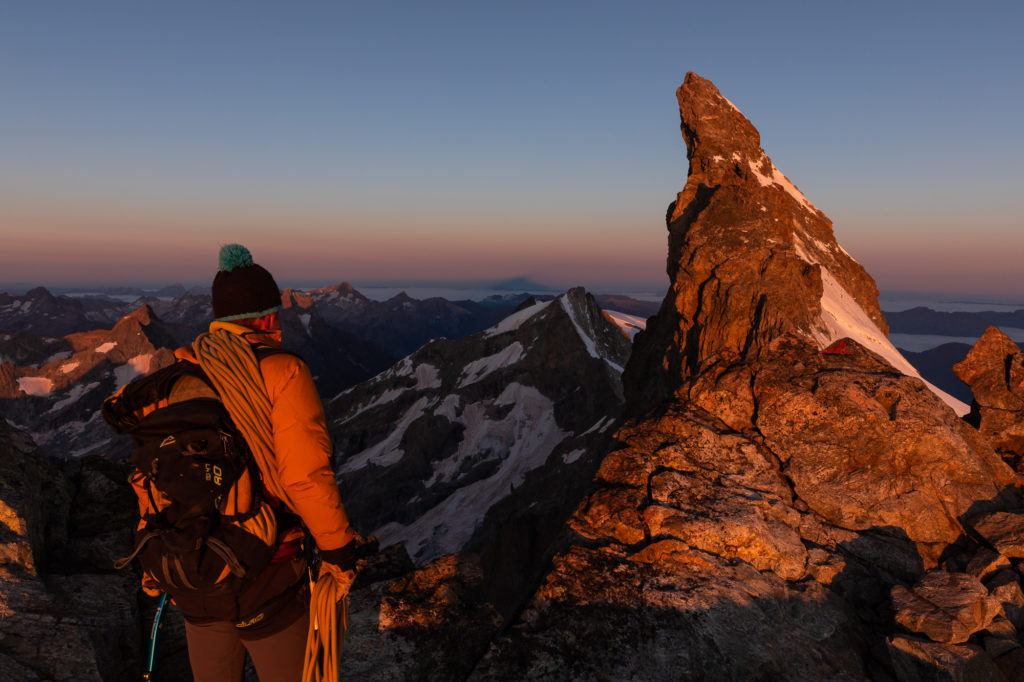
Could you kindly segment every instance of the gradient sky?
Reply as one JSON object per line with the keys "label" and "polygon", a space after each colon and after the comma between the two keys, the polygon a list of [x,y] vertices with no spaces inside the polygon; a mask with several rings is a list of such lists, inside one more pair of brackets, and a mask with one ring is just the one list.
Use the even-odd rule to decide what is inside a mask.
{"label": "gradient sky", "polygon": [[561,286],[583,284],[598,292],[640,285],[666,285],[664,210],[685,181],[686,162],[674,93],[688,70],[708,78],[752,120],[772,161],[834,222],[837,239],[872,273],[881,288],[1024,297],[1024,128],[1024,10],[1020,2],[543,2],[186,2],[76,0],[72,2],[6,2],[0,10],[0,286],[208,283],[220,243],[244,242],[284,286],[396,280],[531,278]]}

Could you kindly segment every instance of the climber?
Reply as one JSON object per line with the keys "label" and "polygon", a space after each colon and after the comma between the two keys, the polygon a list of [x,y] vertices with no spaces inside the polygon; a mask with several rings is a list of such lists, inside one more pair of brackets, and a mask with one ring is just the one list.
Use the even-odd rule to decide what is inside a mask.
{"label": "climber", "polygon": [[[142,583],[150,594],[166,590],[184,615],[190,663],[196,682],[231,682],[240,680],[247,651],[262,682],[292,682],[336,675],[337,646],[323,640],[337,625],[333,619],[335,603],[342,602],[354,578],[355,560],[364,543],[349,523],[329,462],[331,448],[323,408],[307,365],[297,356],[281,349],[281,294],[271,274],[253,261],[248,249],[236,244],[223,247],[212,291],[214,321],[192,346],[175,351],[184,371],[175,371],[168,398],[144,412],[198,398],[218,398],[245,441],[260,472],[247,479],[245,466],[223,483],[232,487],[218,505],[221,520],[203,526],[229,526],[228,519],[257,539],[263,529],[265,558],[249,565],[264,566],[254,575],[245,575],[244,548],[234,553],[230,537],[200,538],[208,552],[197,559],[178,550],[183,543],[169,540],[173,533],[194,532],[190,526],[167,527],[165,491],[155,463],[133,455],[133,463],[147,462],[132,480],[138,494],[142,519],[132,558],[137,555],[146,570]],[[315,626],[311,631],[307,552],[303,551],[304,542],[315,544],[320,560],[319,578],[312,594],[323,603],[316,605]],[[239,500],[261,500],[269,500],[269,520],[255,523],[255,512],[243,513]],[[200,584],[206,565],[224,556],[211,595],[204,594]],[[108,400],[104,416],[117,414],[117,399],[126,402],[133,396],[131,386]],[[214,481],[220,486],[221,466],[216,465]],[[311,674],[326,661],[330,671]],[[236,591],[226,587],[232,579],[240,584]],[[257,554],[261,544],[248,537]]]}

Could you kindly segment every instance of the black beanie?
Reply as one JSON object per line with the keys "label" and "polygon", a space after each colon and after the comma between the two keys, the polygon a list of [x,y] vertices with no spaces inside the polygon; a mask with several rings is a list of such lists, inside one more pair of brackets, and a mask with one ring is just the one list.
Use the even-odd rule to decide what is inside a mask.
{"label": "black beanie", "polygon": [[219,321],[234,321],[242,319],[260,317],[281,310],[281,293],[275,281],[269,272],[258,264],[254,264],[250,252],[244,246],[237,244],[230,244],[222,247],[219,256],[219,269],[212,284],[212,303],[215,319]]}

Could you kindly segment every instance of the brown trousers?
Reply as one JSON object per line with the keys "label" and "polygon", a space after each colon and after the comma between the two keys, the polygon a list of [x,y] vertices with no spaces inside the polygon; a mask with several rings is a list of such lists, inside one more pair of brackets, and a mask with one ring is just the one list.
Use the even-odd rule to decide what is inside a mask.
{"label": "brown trousers", "polygon": [[249,632],[237,629],[232,622],[218,622],[199,624],[185,622],[189,656],[195,682],[241,682],[245,656],[247,651],[261,682],[300,682],[302,673],[309,620],[308,609],[290,624],[273,634],[261,636],[259,632]]}

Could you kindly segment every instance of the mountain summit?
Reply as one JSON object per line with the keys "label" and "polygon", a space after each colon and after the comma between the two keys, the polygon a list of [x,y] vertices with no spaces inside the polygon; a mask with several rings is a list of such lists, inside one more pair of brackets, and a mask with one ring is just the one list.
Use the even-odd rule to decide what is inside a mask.
{"label": "mountain summit", "polygon": [[[670,291],[658,316],[648,324],[647,340],[639,347],[643,354],[632,366],[647,376],[652,367],[663,368],[654,390],[661,400],[675,393],[680,381],[692,376],[712,354],[726,349],[752,359],[782,332],[810,339],[821,349],[842,338],[851,338],[906,375],[921,378],[888,340],[888,327],[877,303],[878,290],[867,272],[835,240],[831,221],[802,194],[761,149],[758,131],[710,82],[690,72],[677,92],[682,133],[688,147],[689,173],[686,185],[668,209]],[[968,411],[968,406],[934,388],[961,415]]]}

